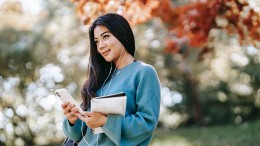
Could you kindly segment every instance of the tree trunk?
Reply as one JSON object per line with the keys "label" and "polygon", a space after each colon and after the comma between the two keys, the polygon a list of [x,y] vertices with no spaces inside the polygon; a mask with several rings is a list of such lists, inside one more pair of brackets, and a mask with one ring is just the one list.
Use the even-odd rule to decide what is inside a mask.
{"label": "tree trunk", "polygon": [[198,95],[197,82],[195,78],[191,76],[191,74],[186,72],[184,75],[185,83],[185,87],[187,91],[186,93],[187,93],[188,100],[187,104],[189,104],[186,106],[190,107],[192,116],[195,123],[200,125],[202,120],[201,119],[201,108],[200,101]]}

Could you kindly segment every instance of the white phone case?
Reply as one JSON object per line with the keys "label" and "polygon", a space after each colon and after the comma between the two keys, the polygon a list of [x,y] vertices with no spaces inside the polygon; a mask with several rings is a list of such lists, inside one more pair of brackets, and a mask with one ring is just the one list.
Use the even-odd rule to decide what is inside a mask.
{"label": "white phone case", "polygon": [[80,113],[83,113],[82,107],[81,109],[79,105],[75,100],[69,93],[66,89],[62,88],[60,89],[55,90],[55,94],[60,98],[63,103],[68,102],[70,102],[70,104],[74,104],[76,108],[78,108]]}

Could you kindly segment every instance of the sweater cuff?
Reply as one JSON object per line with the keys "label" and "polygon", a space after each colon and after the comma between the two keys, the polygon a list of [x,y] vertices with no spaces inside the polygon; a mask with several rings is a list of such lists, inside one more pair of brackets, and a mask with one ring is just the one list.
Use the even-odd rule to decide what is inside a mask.
{"label": "sweater cuff", "polygon": [[82,121],[79,119],[77,120],[75,124],[71,126],[67,118],[65,118],[63,124],[63,130],[65,135],[69,138],[75,141],[77,141],[81,140],[82,136],[81,134],[82,126]]}

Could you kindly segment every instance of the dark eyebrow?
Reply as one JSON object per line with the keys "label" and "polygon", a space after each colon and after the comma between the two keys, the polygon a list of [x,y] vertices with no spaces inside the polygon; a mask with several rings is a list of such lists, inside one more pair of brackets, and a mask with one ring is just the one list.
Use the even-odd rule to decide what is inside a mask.
{"label": "dark eyebrow", "polygon": [[[111,33],[108,31],[103,32],[100,36],[102,36],[106,33]],[[98,38],[93,38],[96,39]]]}

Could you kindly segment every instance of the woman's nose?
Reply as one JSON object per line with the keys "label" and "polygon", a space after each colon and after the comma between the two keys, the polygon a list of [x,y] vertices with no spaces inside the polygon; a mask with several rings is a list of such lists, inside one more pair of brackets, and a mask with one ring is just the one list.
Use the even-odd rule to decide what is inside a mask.
{"label": "woman's nose", "polygon": [[100,41],[98,45],[99,50],[100,49],[103,49],[105,47],[105,43],[102,41]]}

